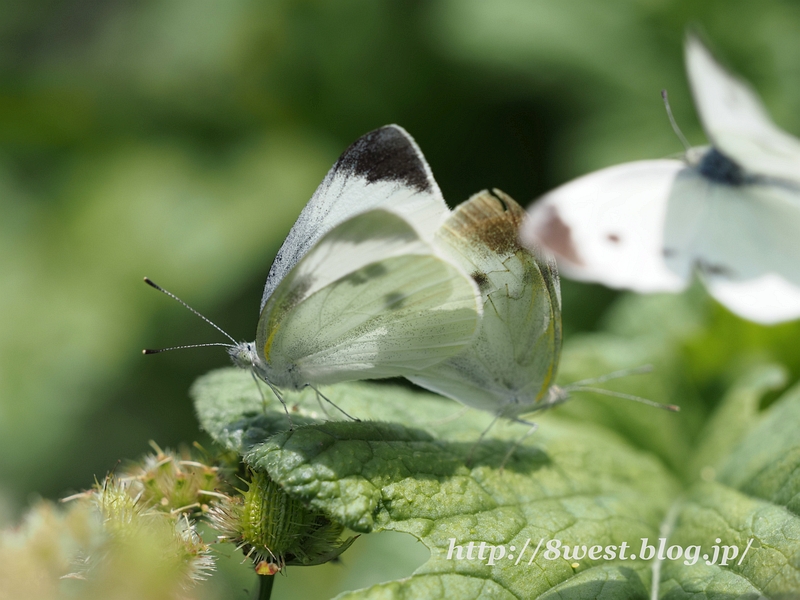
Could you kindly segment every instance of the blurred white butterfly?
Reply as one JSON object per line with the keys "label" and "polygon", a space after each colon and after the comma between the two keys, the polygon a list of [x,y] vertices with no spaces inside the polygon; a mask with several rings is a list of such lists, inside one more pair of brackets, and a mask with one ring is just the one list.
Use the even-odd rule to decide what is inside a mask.
{"label": "blurred white butterfly", "polygon": [[561,351],[561,299],[557,269],[553,259],[521,247],[517,232],[526,212],[512,199],[498,190],[480,192],[456,208],[436,235],[436,244],[479,284],[485,309],[473,343],[460,353],[408,378],[418,385],[452,398],[466,405],[512,419],[551,405],[565,397],[553,384]]}
{"label": "blurred white butterfly", "polygon": [[686,287],[696,270],[712,295],[736,314],[760,323],[774,323],[800,317],[800,141],[776,127],[749,86],[725,71],[696,37],[689,34],[686,43],[686,65],[695,102],[712,147],[690,148],[683,160],[647,160],[610,167],[572,181],[543,196],[529,211],[530,218],[521,231],[524,243],[540,242],[556,253],[561,272],[573,278],[641,292],[678,291]]}
{"label": "blurred white butterfly", "polygon": [[299,389],[305,386],[352,380],[399,376],[425,369],[463,350],[472,340],[481,314],[480,290],[470,277],[440,254],[432,244],[434,232],[449,213],[425,159],[411,137],[399,126],[387,126],[361,137],[338,159],[298,218],[282,246],[269,273],[263,295],[255,342],[225,344],[235,364],[250,369],[273,388]]}

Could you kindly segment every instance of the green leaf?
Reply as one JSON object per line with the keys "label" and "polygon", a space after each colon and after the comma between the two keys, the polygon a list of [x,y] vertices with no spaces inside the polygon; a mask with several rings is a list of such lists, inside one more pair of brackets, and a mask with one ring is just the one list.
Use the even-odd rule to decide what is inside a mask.
{"label": "green leaf", "polygon": [[753,425],[755,419],[758,415],[760,401],[766,392],[785,387],[787,376],[785,369],[774,365],[765,365],[746,372],[731,386],[717,409],[708,421],[704,429],[699,436],[697,446],[694,450],[689,471],[690,477],[696,479],[704,475],[704,469],[709,470],[707,478],[713,478],[713,473],[720,461],[728,459],[728,455],[745,434]]}
{"label": "green leaf", "polygon": [[[697,483],[689,490],[685,499],[675,506],[675,525],[669,543],[683,546],[700,545],[711,564],[701,557],[694,566],[666,560],[663,571],[662,598],[677,599],[702,597],[712,599],[747,598],[796,598],[800,585],[800,468],[800,387],[796,386],[771,407],[760,421],[730,452],[720,464],[715,481]],[[736,553],[729,561],[723,561],[725,545],[730,547],[729,554]],[[714,546],[720,547],[718,559],[714,560]],[[719,413],[727,413],[731,405],[723,405]],[[741,398],[730,404],[741,405]],[[715,477],[712,470],[705,478]]]}
{"label": "green leaf", "polygon": [[[675,479],[656,458],[634,448],[614,432],[592,424],[550,415],[540,429],[517,448],[503,470],[499,468],[510,447],[526,433],[522,425],[497,424],[477,446],[475,441],[492,420],[491,416],[473,411],[448,422],[441,422],[459,412],[456,404],[437,396],[392,386],[362,383],[340,384],[322,392],[345,411],[371,421],[343,421],[304,425],[255,443],[256,425],[265,432],[265,423],[278,423],[279,405],[272,399],[265,412],[250,375],[230,369],[207,374],[194,389],[203,426],[225,443],[247,448],[244,459],[254,468],[264,470],[291,495],[300,498],[356,532],[391,530],[411,533],[431,550],[431,559],[409,579],[380,586],[364,593],[404,597],[426,597],[445,589],[446,597],[532,597],[564,588],[591,596],[601,580],[613,582],[615,597],[638,597],[650,585],[647,564],[629,565],[585,558],[547,560],[543,545],[530,565],[537,542],[557,538],[566,546],[598,545],[606,546],[657,535],[664,514],[680,489]],[[314,405],[314,392],[285,395],[293,413],[309,419]],[[504,547],[505,557],[493,560],[466,557],[469,543]],[[212,402],[213,390],[227,386],[231,392],[216,405]],[[224,426],[225,409],[218,404],[230,403],[231,426]],[[456,557],[461,545],[463,560],[447,559],[451,544]],[[522,551],[520,562],[507,556]],[[242,407],[249,416],[241,418]]]}
{"label": "green leaf", "polygon": [[[214,440],[225,448],[242,454],[254,444],[277,432],[289,428],[289,423],[286,414],[276,408],[275,404],[280,405],[272,393],[268,391],[269,401],[261,394],[259,384],[245,371],[233,367],[215,371],[200,378],[194,383],[190,391],[201,426]],[[295,414],[293,421],[302,424],[314,422],[314,412]],[[300,395],[304,400],[311,390],[307,391]],[[287,397],[294,399],[294,393]]]}
{"label": "green leaf", "polygon": [[747,494],[768,500],[786,508],[796,516],[800,516],[800,438],[797,431],[800,424],[800,386],[795,386],[773,405],[758,425],[733,450],[725,463],[720,469],[719,480]]}
{"label": "green leaf", "polygon": [[[659,597],[667,599],[704,598],[718,600],[738,598],[795,598],[800,585],[800,560],[797,550],[800,545],[800,519],[777,505],[746,495],[714,482],[703,482],[694,486],[677,508],[676,528],[670,532],[668,544],[686,548],[695,544],[701,548],[697,563],[686,565],[684,561],[664,561]],[[723,561],[725,547],[729,548],[729,561]]]}
{"label": "green leaf", "polygon": [[[269,474],[287,493],[355,531],[366,533],[387,530],[410,533],[431,551],[430,559],[408,578],[344,594],[343,598],[457,597],[462,598],[651,598],[689,598],[790,597],[800,586],[800,502],[800,436],[800,386],[786,394],[763,414],[757,411],[763,394],[784,384],[784,370],[773,366],[758,365],[741,372],[696,438],[678,456],[690,457],[690,467],[671,471],[653,450],[644,449],[629,436],[624,410],[616,432],[612,420],[586,418],[568,404],[539,416],[540,428],[521,443],[501,470],[505,455],[526,433],[522,424],[497,423],[477,442],[493,418],[477,411],[461,412],[455,403],[435,395],[389,385],[358,382],[321,389],[323,396],[362,421],[350,421],[311,390],[283,395],[296,427],[290,431],[283,407],[268,390],[263,398],[249,373],[234,369],[215,371],[198,380],[192,391],[202,424],[218,442],[241,453],[248,464]],[[606,364],[626,354],[610,350],[625,343],[607,333],[576,342],[573,357]],[[659,558],[659,541],[664,538],[663,554],[678,545],[682,554],[675,560]],[[681,418],[636,406],[650,416]],[[691,473],[683,490],[678,474]],[[621,543],[627,543],[626,560],[621,559]],[[601,555],[614,546],[613,560]],[[548,552],[547,541],[561,544]],[[596,545],[595,559],[586,555]]]}
{"label": "green leaf", "polygon": [[574,337],[565,345],[561,370],[558,377],[559,384],[566,385],[591,377],[596,377],[622,370],[652,365],[654,371],[644,374],[630,375],[595,386],[642,397],[658,402],[679,405],[682,412],[678,415],[617,398],[576,391],[571,400],[558,410],[579,422],[588,421],[605,426],[623,436],[633,445],[658,457],[680,474],[690,460],[695,432],[701,428],[706,417],[705,410],[697,401],[696,394],[681,376],[682,365],[675,357],[670,345],[659,339],[642,336],[633,339],[606,332]]}

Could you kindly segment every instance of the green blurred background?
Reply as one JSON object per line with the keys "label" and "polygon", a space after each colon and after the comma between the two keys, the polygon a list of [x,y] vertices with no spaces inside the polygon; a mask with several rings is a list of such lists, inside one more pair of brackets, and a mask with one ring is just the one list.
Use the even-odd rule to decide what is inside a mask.
{"label": "green blurred background", "polygon": [[[724,60],[755,85],[779,126],[800,134],[800,7],[796,2],[729,0],[572,0],[302,1],[115,0],[49,1],[5,0],[0,11],[0,455],[0,524],[12,521],[34,497],[55,498],[86,487],[124,460],[147,451],[149,438],[166,447],[202,439],[186,391],[195,377],[228,361],[220,349],[201,349],[143,358],[140,348],[217,341],[220,336],[182,308],[142,284],[144,274],[172,290],[239,339],[253,338],[263,283],[273,256],[297,215],[339,153],[360,135],[387,123],[400,123],[416,138],[451,206],[484,187],[500,187],[523,204],[569,178],[621,161],[677,155],[683,150],[668,123],[658,92],[667,87],[676,117],[692,144],[704,143],[683,72],[682,44],[686,25],[698,25]],[[797,378],[800,362],[797,325],[768,329],[749,325],[714,307],[722,324],[701,353],[705,361],[724,363],[738,343],[786,363]],[[617,294],[601,287],[563,283],[566,339],[601,328]]]}

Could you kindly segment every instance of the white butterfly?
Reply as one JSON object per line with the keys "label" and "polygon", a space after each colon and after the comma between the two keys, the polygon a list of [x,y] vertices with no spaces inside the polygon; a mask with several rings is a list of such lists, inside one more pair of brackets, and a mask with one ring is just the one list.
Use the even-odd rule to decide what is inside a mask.
{"label": "white butterfly", "polygon": [[[594,392],[634,401],[672,411],[679,410],[677,406],[660,404],[637,396],[589,386],[625,375],[650,370],[646,368],[621,371],[561,387],[554,384],[561,351],[562,334],[560,282],[555,261],[545,250],[524,248],[517,236],[526,212],[512,199],[498,190],[480,192],[458,207],[437,233],[435,243],[479,284],[483,303],[483,312],[478,331],[472,343],[460,353],[407,378],[416,384],[454,399],[465,405],[492,413],[496,417],[492,424],[500,417],[531,425],[528,435],[534,431],[536,424],[524,421],[521,416],[549,408],[567,400],[574,391]],[[512,445],[501,464],[508,460],[524,437]]]}
{"label": "white butterfly", "polygon": [[570,277],[643,292],[678,291],[686,287],[696,270],[714,297],[738,315],[760,323],[774,323],[800,317],[800,141],[777,128],[750,87],[724,70],[696,37],[689,35],[686,42],[686,63],[695,102],[712,147],[690,148],[684,160],[652,160],[629,163],[603,169],[566,184],[549,193],[532,206],[521,236],[526,243],[541,242],[556,253],[561,271]]}
{"label": "white butterfly", "polygon": [[267,278],[255,342],[227,345],[234,363],[255,373],[273,388],[300,389],[307,385],[397,376],[424,369],[461,351],[471,342],[481,314],[480,291],[469,276],[437,252],[432,243],[434,232],[449,213],[425,159],[410,136],[399,126],[387,126],[361,137],[338,159],[298,218],[282,246]]}
{"label": "white butterfly", "polygon": [[567,397],[553,385],[561,350],[561,304],[559,280],[555,263],[552,259],[521,247],[517,232],[526,212],[512,199],[498,190],[480,192],[458,207],[437,233],[436,243],[479,284],[484,304],[484,310],[479,329],[472,344],[459,354],[407,378],[419,385],[457,400],[463,404],[511,419],[550,406]]}

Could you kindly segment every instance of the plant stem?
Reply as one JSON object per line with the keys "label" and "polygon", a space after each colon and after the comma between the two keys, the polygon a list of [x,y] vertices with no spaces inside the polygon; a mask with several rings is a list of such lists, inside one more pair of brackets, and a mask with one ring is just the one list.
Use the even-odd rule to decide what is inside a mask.
{"label": "plant stem", "polygon": [[258,600],[270,600],[273,587],[274,583],[275,575],[259,575],[259,587]]}

